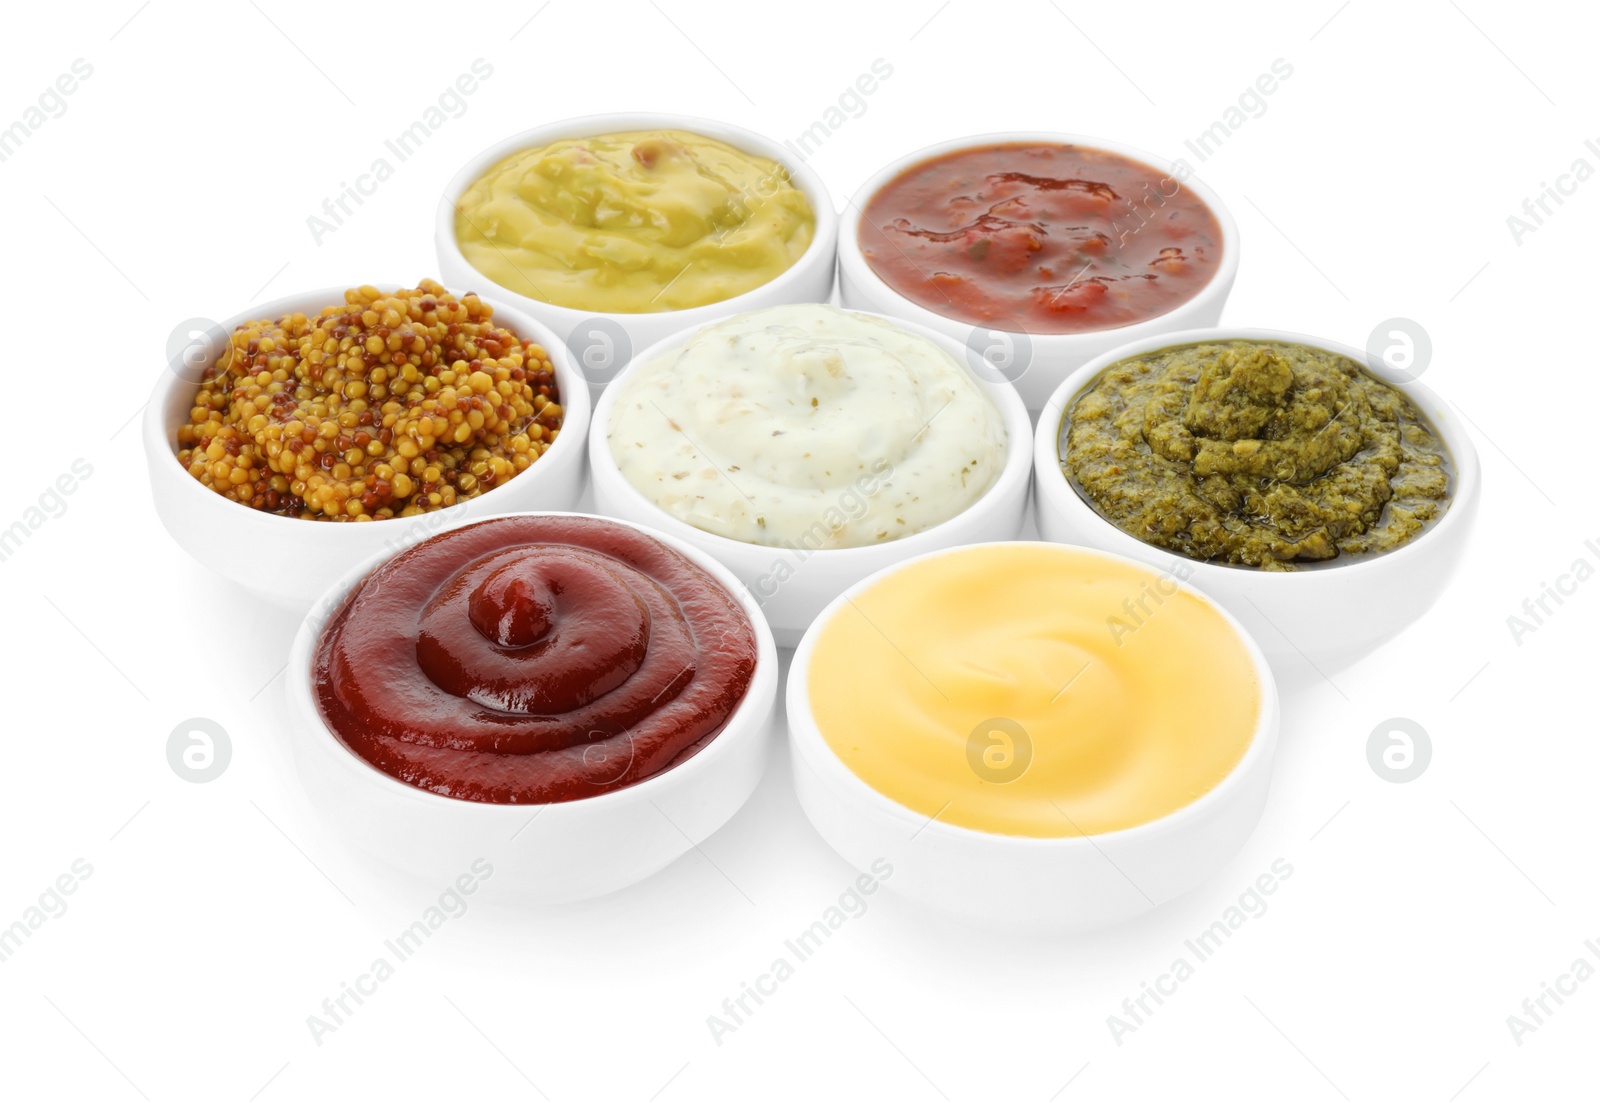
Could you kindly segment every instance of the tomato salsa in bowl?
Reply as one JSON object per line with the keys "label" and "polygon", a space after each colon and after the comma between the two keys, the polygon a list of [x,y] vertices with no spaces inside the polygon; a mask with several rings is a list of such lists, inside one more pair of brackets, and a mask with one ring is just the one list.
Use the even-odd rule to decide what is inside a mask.
{"label": "tomato salsa in bowl", "polygon": [[974,368],[1013,382],[1031,410],[1039,410],[1068,371],[1119,343],[1163,332],[1216,323],[1237,270],[1239,248],[1236,227],[1222,202],[1181,161],[1169,163],[1125,146],[1066,134],[1022,133],[969,137],[921,150],[884,168],[858,190],[840,230],[841,296],[846,307],[879,311],[935,328],[965,342]]}

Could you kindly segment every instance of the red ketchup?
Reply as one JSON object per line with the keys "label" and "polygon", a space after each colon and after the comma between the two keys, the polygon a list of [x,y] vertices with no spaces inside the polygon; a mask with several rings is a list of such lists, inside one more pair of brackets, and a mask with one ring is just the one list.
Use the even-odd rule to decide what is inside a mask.
{"label": "red ketchup", "polygon": [[358,584],[323,630],[313,657],[313,679],[322,717],[345,745],[370,765],[408,784],[449,797],[490,803],[535,804],[576,800],[633,785],[691,757],[717,735],[745,695],[755,668],[757,647],[754,629],[740,602],[702,568],[647,534],[598,518],[529,516],[491,520],[443,533],[387,561]]}

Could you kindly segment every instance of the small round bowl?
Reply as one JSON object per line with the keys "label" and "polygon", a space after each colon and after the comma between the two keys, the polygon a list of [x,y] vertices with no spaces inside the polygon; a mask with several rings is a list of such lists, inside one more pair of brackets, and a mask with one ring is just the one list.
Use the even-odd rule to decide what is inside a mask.
{"label": "small round bowl", "polygon": [[1240,240],[1235,221],[1217,194],[1190,174],[1179,177],[1215,214],[1223,233],[1223,256],[1215,274],[1196,296],[1163,314],[1138,323],[1115,328],[1077,333],[1023,333],[993,329],[939,314],[903,296],[878,276],[862,254],[858,227],[868,202],[883,186],[914,165],[949,153],[990,144],[1033,144],[1076,145],[1113,153],[1175,175],[1183,162],[1168,162],[1137,148],[1081,135],[1051,132],[1006,132],[959,138],[920,149],[889,164],[866,181],[854,194],[839,226],[839,278],[842,304],[849,308],[880,313],[926,326],[949,336],[979,358],[998,348],[1002,361],[995,368],[1015,385],[1031,414],[1039,411],[1064,377],[1084,363],[1110,349],[1149,336],[1217,324],[1239,268]]}
{"label": "small round bowl", "polygon": [[315,810],[330,832],[359,855],[392,870],[436,884],[448,884],[480,858],[491,863],[494,877],[484,885],[498,897],[538,904],[564,903],[600,896],[637,883],[666,867],[722,827],[745,804],[766,768],[771,749],[779,664],[776,649],[758,604],[730,572],[697,548],[643,526],[629,525],[675,549],[707,572],[736,597],[755,628],[758,659],[749,689],[721,732],[691,758],[634,785],[585,799],[541,805],[497,804],[454,799],[414,787],[378,770],[349,750],[327,727],[315,702],[311,658],[323,627],[358,582],[391,556],[381,551],[347,573],[323,595],[304,620],[290,651],[287,680],[295,768]]}
{"label": "small round bowl", "polygon": [[[818,173],[780,142],[720,121],[667,113],[621,113],[576,117],[536,127],[496,143],[473,158],[449,181],[436,210],[436,245],[443,282],[471,287],[489,285],[496,298],[513,304],[546,324],[570,349],[591,386],[594,399],[628,362],[635,350],[644,349],[686,327],[697,327],[732,314],[783,304],[827,301],[832,293],[839,221],[829,189]],[[717,139],[746,152],[774,160],[789,170],[791,183],[806,195],[816,218],[815,234],[807,250],[791,267],[760,287],[722,301],[688,309],[647,313],[591,312],[540,301],[493,283],[466,260],[455,238],[455,207],[462,194],[495,164],[514,153],[563,139],[630,131],[678,129]]]}
{"label": "small round bowl", "polygon": [[[779,646],[793,647],[822,608],[846,588],[885,567],[919,553],[983,541],[1011,539],[1019,535],[1026,520],[1031,465],[1029,447],[1033,431],[1026,409],[1008,383],[971,374],[1000,412],[1008,434],[1008,451],[1002,470],[987,492],[960,514],[922,531],[879,545],[808,552],[739,541],[698,529],[663,510],[638,490],[622,475],[608,445],[609,414],[630,375],[655,359],[682,348],[699,327],[677,333],[640,353],[597,403],[589,450],[597,511],[664,531],[716,558],[734,572],[754,594],[764,610]],[[894,318],[883,319],[930,340],[963,364],[962,348],[943,334]]]}
{"label": "small round bowl", "polygon": [[[1037,524],[1044,539],[1114,552],[1176,573],[1216,600],[1243,623],[1274,664],[1284,671],[1309,664],[1320,672],[1347,663],[1403,630],[1426,612],[1442,592],[1463,553],[1479,500],[1479,467],[1476,451],[1462,423],[1433,391],[1382,364],[1372,365],[1362,350],[1307,335],[1268,329],[1221,328],[1163,334],[1121,346],[1088,362],[1060,385],[1040,417],[1035,442]],[[1060,468],[1058,440],[1066,411],[1105,368],[1121,359],[1163,348],[1205,341],[1234,339],[1302,344],[1345,356],[1404,393],[1430,421],[1449,452],[1454,468],[1454,484],[1446,513],[1413,540],[1389,552],[1283,572],[1205,563],[1145,543],[1111,524],[1077,493]]]}
{"label": "small round bowl", "polygon": [[[582,375],[573,368],[566,349],[545,326],[514,307],[480,296],[494,308],[494,322],[543,346],[549,354],[565,414],[561,432],[545,454],[519,475],[471,500],[415,517],[356,523],[313,521],[265,513],[219,495],[194,479],[177,461],[177,433],[190,412],[204,364],[186,363],[175,357],[158,379],[145,411],[142,430],[156,513],[173,539],[199,563],[278,605],[303,610],[354,564],[378,554],[393,554],[439,532],[495,512],[573,509],[582,493],[585,471],[584,442],[590,418],[590,395]],[[251,308],[209,329],[213,345],[247,322],[304,312],[309,315],[327,305],[344,302],[345,286],[296,294]],[[408,284],[389,283],[376,286],[394,289]]]}
{"label": "small round bowl", "polygon": [[[1217,603],[1175,579],[1177,588],[1197,595],[1235,629],[1251,658],[1261,689],[1259,718],[1245,754],[1221,782],[1190,804],[1156,820],[1121,830],[1079,837],[1039,838],[998,834],[952,825],[909,809],[866,783],[836,755],[818,728],[809,702],[809,666],[822,627],[851,600],[880,580],[918,561],[961,551],[946,548],[898,564],[857,583],[830,604],[804,636],[793,657],[785,694],[795,786],[801,807],[822,838],[848,862],[863,872],[886,860],[894,871],[883,887],[920,905],[991,927],[1055,933],[1092,928],[1131,919],[1193,889],[1221,870],[1249,838],[1264,810],[1279,729],[1278,695],[1267,659],[1242,627]],[[1127,564],[1127,558],[1078,548],[1079,552]]]}

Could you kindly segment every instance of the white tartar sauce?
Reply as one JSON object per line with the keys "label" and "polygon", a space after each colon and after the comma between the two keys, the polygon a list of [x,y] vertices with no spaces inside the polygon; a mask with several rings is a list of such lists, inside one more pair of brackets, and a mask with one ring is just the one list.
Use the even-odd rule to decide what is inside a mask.
{"label": "white tartar sauce", "polygon": [[647,362],[623,379],[606,427],[610,452],[627,482],[667,513],[699,529],[743,542],[810,550],[867,546],[915,534],[956,516],[986,493],[1004,466],[1009,439],[1001,414],[966,368],[934,342],[877,317],[818,304],[778,306],[736,316],[701,329],[681,348]]}

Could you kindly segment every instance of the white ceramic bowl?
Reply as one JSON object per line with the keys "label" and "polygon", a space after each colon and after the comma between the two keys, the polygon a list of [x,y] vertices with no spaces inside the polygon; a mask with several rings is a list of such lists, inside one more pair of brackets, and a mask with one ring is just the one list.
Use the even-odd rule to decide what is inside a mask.
{"label": "white ceramic bowl", "polygon": [[[1083,837],[1033,838],[990,833],[946,823],[906,808],[862,780],[833,752],[818,728],[809,702],[809,666],[822,626],[872,584],[916,562],[963,549],[944,549],[906,561],[859,582],[830,604],[804,636],[791,663],[785,699],[795,784],[803,811],[826,842],[857,869],[868,871],[878,859],[889,862],[894,871],[883,887],[923,905],[990,926],[1056,932],[1090,928],[1133,918],[1198,886],[1225,866],[1252,833],[1266,803],[1279,728],[1278,693],[1265,657],[1235,619],[1211,599],[1198,595],[1237,631],[1254,664],[1261,688],[1261,710],[1249,747],[1235,768],[1209,792],[1174,813],[1135,827]],[[1125,557],[1075,548],[1126,564]]]}
{"label": "white ceramic bowl", "polygon": [[[1164,334],[1124,345],[1091,360],[1060,385],[1040,417],[1035,443],[1037,521],[1042,536],[1048,540],[1103,549],[1181,574],[1238,618],[1280,670],[1310,665],[1321,671],[1345,663],[1390,638],[1422,616],[1443,591],[1464,550],[1479,501],[1479,468],[1476,452],[1464,427],[1444,401],[1428,388],[1383,365],[1370,365],[1363,351],[1307,335],[1275,330],[1222,328]],[[1076,492],[1060,469],[1058,439],[1065,411],[1106,366],[1127,357],[1176,345],[1231,339],[1298,343],[1346,356],[1403,392],[1434,425],[1455,465],[1452,497],[1444,515],[1412,541],[1390,552],[1287,572],[1202,563],[1144,543],[1108,522]]]}
{"label": "white ceramic bowl", "polygon": [[[393,554],[443,530],[496,512],[573,509],[582,493],[585,469],[584,446],[591,410],[588,387],[572,365],[566,349],[547,328],[523,312],[494,299],[479,297],[494,307],[494,322],[544,346],[551,360],[565,417],[561,432],[548,451],[522,473],[474,499],[417,517],[357,523],[312,521],[264,513],[222,496],[198,483],[177,461],[177,431],[189,416],[203,363],[174,361],[160,375],[146,409],[142,429],[156,513],[175,541],[197,561],[236,583],[280,605],[303,609],[354,564],[381,552]],[[296,294],[255,306],[221,323],[212,330],[213,358],[223,350],[219,342],[247,321],[278,318],[299,311],[311,314],[327,305],[344,302],[345,286]],[[392,282],[375,285],[387,290],[411,284]]]}
{"label": "white ceramic bowl", "polygon": [[[515,304],[550,327],[571,350],[578,367],[589,380],[595,400],[635,353],[687,327],[696,327],[729,315],[781,304],[827,301],[832,294],[839,222],[828,187],[815,170],[779,142],[723,122],[689,116],[659,113],[627,113],[585,116],[553,122],[512,136],[480,152],[452,178],[440,199],[436,214],[436,245],[443,283],[470,287],[489,286],[497,299]],[[806,252],[787,270],[758,288],[716,303],[688,309],[647,313],[591,312],[548,303],[494,284],[466,260],[457,243],[454,226],[457,200],[491,167],[514,153],[562,139],[629,131],[679,129],[717,139],[744,151],[776,161],[788,170],[792,184],[807,196],[816,218],[815,235]]]}
{"label": "white ceramic bowl", "polygon": [[449,884],[480,857],[493,865],[493,879],[484,885],[496,895],[538,903],[562,903],[604,895],[642,880],[661,870],[722,827],[749,798],[764,771],[771,751],[778,673],[777,649],[757,603],[731,573],[700,550],[664,534],[633,524],[702,567],[736,597],[753,624],[757,640],[757,663],[748,692],[721,732],[691,758],[638,784],[585,799],[541,805],[504,805],[454,799],[413,787],[385,774],[354,754],[325,726],[312,687],[312,654],[323,627],[359,581],[391,556],[379,552],[344,575],[311,609],[292,644],[287,676],[295,767],[313,806],[330,831],[354,851],[391,869],[439,885]]}
{"label": "white ceramic bowl", "polygon": [[[624,478],[609,449],[608,424],[611,410],[633,373],[657,358],[680,349],[696,333],[697,327],[678,333],[641,352],[598,400],[589,451],[597,511],[659,529],[699,548],[729,567],[755,595],[765,612],[779,646],[793,647],[822,608],[849,586],[891,564],[923,552],[977,542],[1011,539],[1019,535],[1026,519],[1031,466],[1032,427],[1026,409],[1008,383],[973,376],[1000,412],[1008,434],[1008,451],[1002,470],[989,490],[961,514],[917,533],[880,545],[806,552],[744,542],[697,529],[656,505]],[[905,330],[926,337],[963,364],[962,348],[947,337],[902,319],[884,319]]]}
{"label": "white ceramic bowl", "polygon": [[[1152,335],[1217,324],[1237,273],[1240,250],[1239,232],[1227,208],[1211,189],[1191,175],[1177,176],[1181,162],[1168,162],[1133,147],[1086,136],[1052,132],[1006,132],[960,138],[926,147],[892,162],[866,181],[856,192],[840,221],[838,246],[841,301],[845,307],[884,314],[921,324],[951,337],[979,361],[987,360],[994,372],[1014,383],[1030,412],[1038,412],[1061,381],[1080,365],[1112,348]],[[879,277],[864,258],[859,240],[859,224],[868,201],[886,184],[914,165],[946,154],[976,146],[1013,143],[1076,145],[1118,154],[1174,176],[1193,191],[1215,214],[1223,233],[1223,254],[1217,271],[1196,296],[1161,315],[1124,327],[1079,333],[1033,334],[997,330],[944,316],[906,298]]]}

